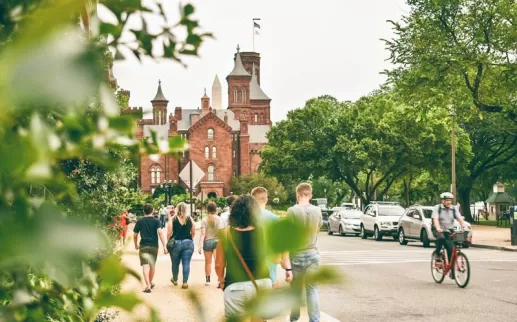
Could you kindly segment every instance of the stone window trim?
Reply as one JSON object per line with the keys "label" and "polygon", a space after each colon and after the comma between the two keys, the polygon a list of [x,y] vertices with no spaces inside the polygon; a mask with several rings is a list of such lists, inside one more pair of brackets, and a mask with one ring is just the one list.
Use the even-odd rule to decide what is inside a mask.
{"label": "stone window trim", "polygon": [[246,103],[247,101],[247,91],[246,87],[245,87],[241,89],[242,97],[242,103]]}
{"label": "stone window trim", "polygon": [[149,168],[149,170],[151,178],[151,184],[160,184],[161,182],[161,176],[162,170],[160,165],[158,164],[152,164]]}
{"label": "stone window trim", "polygon": [[215,174],[216,170],[215,165],[211,164],[209,164],[207,168],[207,177],[208,181],[212,182],[215,181]]}
{"label": "stone window trim", "polygon": [[209,128],[207,131],[207,139],[210,140],[214,140],[215,136],[214,130],[213,128]]}
{"label": "stone window trim", "polygon": [[234,104],[238,103],[238,91],[237,87],[234,87],[233,92],[233,103],[236,103]]}

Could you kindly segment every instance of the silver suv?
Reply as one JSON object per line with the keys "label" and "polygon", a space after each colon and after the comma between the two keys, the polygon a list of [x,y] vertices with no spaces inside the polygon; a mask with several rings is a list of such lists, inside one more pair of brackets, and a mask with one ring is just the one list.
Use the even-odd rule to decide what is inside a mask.
{"label": "silver suv", "polygon": [[[413,240],[420,241],[423,243],[423,247],[429,247],[431,242],[434,242],[436,239],[432,233],[431,227],[432,221],[431,217],[434,207],[415,205],[408,208],[401,217],[397,227],[398,231],[398,240],[401,245],[407,245],[408,241]],[[471,225],[465,221],[465,231],[468,232],[466,245],[467,247],[471,244],[472,238],[472,232]],[[460,230],[460,223],[455,219],[455,230]]]}

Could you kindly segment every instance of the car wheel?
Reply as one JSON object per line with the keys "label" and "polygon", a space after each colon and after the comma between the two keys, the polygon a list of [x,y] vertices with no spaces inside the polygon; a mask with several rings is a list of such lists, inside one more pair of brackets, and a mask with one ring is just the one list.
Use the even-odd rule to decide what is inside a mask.
{"label": "car wheel", "polygon": [[426,248],[430,247],[430,241],[428,237],[427,233],[425,229],[423,229],[421,234],[421,238],[423,245],[424,248]]}
{"label": "car wheel", "polygon": [[339,235],[341,236],[345,236],[345,232],[344,234],[343,231],[341,224],[339,227]]}
{"label": "car wheel", "polygon": [[361,229],[360,236],[362,239],[367,239],[366,231],[365,230],[363,225],[361,225]]}
{"label": "car wheel", "polygon": [[374,239],[377,241],[381,241],[382,239],[382,233],[379,231],[378,226],[375,226],[374,231]]}
{"label": "car wheel", "polygon": [[408,240],[405,238],[405,234],[403,229],[401,228],[399,231],[399,237],[398,235],[399,244],[402,245],[406,245],[408,244]]}

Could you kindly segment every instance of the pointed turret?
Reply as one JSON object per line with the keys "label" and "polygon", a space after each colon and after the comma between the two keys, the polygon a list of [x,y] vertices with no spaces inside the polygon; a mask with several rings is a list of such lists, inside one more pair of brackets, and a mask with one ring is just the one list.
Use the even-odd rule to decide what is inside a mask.
{"label": "pointed turret", "polygon": [[253,65],[253,73],[250,85],[250,99],[253,100],[270,100],[270,99],[264,92],[259,85],[257,76],[254,64]]}
{"label": "pointed turret", "polygon": [[162,91],[161,84],[161,80],[159,80],[159,84],[157,92],[154,99],[151,101],[153,108],[153,124],[162,125],[160,124],[165,124],[167,121],[167,106],[169,101],[166,99]]}
{"label": "pointed turret", "polygon": [[240,53],[240,48],[241,47],[237,46],[237,52],[235,58],[235,62],[234,67],[232,71],[229,75],[230,76],[248,76],[250,75],[246,70],[242,62],[241,56]]}
{"label": "pointed turret", "polygon": [[214,109],[222,109],[222,87],[219,79],[217,75],[216,75],[213,83],[212,90],[212,101],[213,99],[212,105]]}
{"label": "pointed turret", "polygon": [[161,84],[161,80],[159,80],[159,84],[157,92],[154,99],[150,102],[169,102],[165,97],[162,91]]}

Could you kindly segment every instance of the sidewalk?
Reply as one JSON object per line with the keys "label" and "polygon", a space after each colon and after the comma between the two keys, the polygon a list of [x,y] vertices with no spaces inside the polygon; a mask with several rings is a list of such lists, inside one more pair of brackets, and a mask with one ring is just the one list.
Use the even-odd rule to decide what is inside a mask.
{"label": "sidewalk", "polygon": [[501,250],[508,251],[517,251],[517,246],[511,246],[511,235],[510,228],[501,228],[489,226],[477,225],[472,225],[473,233],[473,247],[485,248]]}
{"label": "sidewalk", "polygon": [[[199,229],[196,234],[196,251],[192,259],[188,290],[181,289],[181,283],[175,287],[170,281],[171,275],[171,264],[169,255],[164,255],[161,246],[159,252],[154,281],[156,286],[150,294],[143,293],[144,285],[131,276],[125,280],[121,288],[125,291],[134,291],[147,303],[158,311],[161,321],[168,322],[195,322],[202,321],[198,309],[205,315],[205,321],[224,321],[223,292],[217,288],[217,279],[214,268],[212,272],[212,282],[210,286],[205,286],[204,257],[196,252],[199,235]],[[134,244],[131,233],[129,236],[122,260],[125,265],[141,274],[141,268],[139,263],[138,252],[134,248]],[[131,313],[120,312],[115,321],[119,322],[140,321],[149,321],[149,310],[143,306],[139,306]],[[190,297],[193,291],[199,296],[201,307],[197,309]],[[337,320],[322,313],[322,322],[333,322]],[[270,321],[275,322],[285,321],[287,314],[286,315]],[[308,321],[306,314],[302,309],[302,317],[299,322]],[[181,278],[181,265],[180,267],[180,282]]]}

